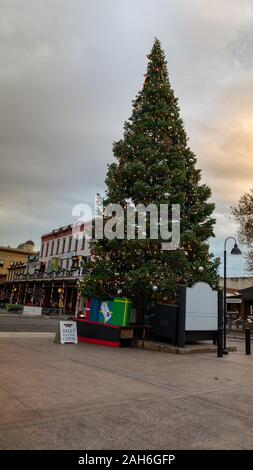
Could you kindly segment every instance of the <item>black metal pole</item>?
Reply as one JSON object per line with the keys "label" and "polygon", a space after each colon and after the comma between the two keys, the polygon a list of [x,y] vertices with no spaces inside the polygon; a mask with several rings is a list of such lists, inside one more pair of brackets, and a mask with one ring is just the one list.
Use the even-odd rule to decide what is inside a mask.
{"label": "black metal pole", "polygon": [[219,327],[217,333],[217,357],[223,357],[223,328],[221,327]]}
{"label": "black metal pole", "polygon": [[220,289],[218,292],[218,320],[217,339],[217,357],[223,357],[223,301],[222,292]]}
{"label": "black metal pole", "polygon": [[250,328],[246,328],[245,331],[245,351],[246,355],[250,355],[251,353],[251,332]]}
{"label": "black metal pole", "polygon": [[223,322],[223,327],[224,331],[223,336],[223,344],[224,352],[226,352],[226,330],[227,316],[227,312],[226,293],[226,256],[227,258],[226,247],[224,250],[224,284],[223,303],[223,317],[224,315]]}

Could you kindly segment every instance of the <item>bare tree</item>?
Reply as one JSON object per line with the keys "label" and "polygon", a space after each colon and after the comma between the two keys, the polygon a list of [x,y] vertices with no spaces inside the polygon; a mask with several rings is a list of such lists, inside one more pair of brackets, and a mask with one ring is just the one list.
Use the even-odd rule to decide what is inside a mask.
{"label": "bare tree", "polygon": [[240,242],[246,244],[248,248],[247,257],[246,256],[247,267],[249,271],[253,271],[253,188],[252,188],[240,198],[237,205],[231,206],[232,215],[239,226],[238,233],[238,238]]}

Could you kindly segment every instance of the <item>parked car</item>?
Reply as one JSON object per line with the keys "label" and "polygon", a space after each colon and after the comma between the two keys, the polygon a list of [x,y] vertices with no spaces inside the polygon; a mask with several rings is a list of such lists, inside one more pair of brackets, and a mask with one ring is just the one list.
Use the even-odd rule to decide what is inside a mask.
{"label": "parked car", "polygon": [[78,312],[78,318],[85,319],[86,317],[86,308],[83,308],[82,310]]}

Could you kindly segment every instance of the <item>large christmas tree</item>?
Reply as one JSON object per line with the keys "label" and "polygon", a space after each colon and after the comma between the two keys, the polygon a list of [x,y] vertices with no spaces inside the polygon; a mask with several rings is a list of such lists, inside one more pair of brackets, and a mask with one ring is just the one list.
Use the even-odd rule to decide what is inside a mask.
{"label": "large christmas tree", "polygon": [[137,307],[141,307],[150,301],[156,290],[159,296],[166,297],[177,289],[179,285],[191,285],[197,281],[204,281],[213,286],[217,286],[218,278],[217,274],[218,260],[209,255],[208,239],[213,236],[213,228],[215,220],[211,217],[215,206],[208,201],[211,195],[210,187],[200,183],[200,170],[196,169],[196,158],[187,144],[187,137],[180,114],[179,106],[169,82],[166,61],[159,40],[155,39],[154,45],[148,57],[148,65],[143,88],[138,94],[133,104],[132,117],[125,123],[123,139],[113,144],[113,150],[116,162],[109,165],[106,181],[107,187],[105,204],[112,203],[120,203],[126,212],[128,205],[142,203],[146,206],[150,203],[161,204],[180,204],[181,212],[181,241],[178,249],[170,251],[161,251],[161,237],[156,240],[150,239],[148,232],[146,239],[124,240],[109,240],[105,238],[93,241],[91,245],[92,261],[89,274],[84,280],[84,294],[91,297],[129,297]]}

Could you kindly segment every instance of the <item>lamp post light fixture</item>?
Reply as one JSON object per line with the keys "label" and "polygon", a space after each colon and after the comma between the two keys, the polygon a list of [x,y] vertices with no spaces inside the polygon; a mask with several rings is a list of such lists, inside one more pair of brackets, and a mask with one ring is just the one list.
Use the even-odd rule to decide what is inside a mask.
{"label": "lamp post light fixture", "polygon": [[231,251],[232,256],[233,255],[240,255],[242,254],[240,249],[235,238],[230,236],[225,239],[224,246],[224,284],[223,303],[224,301],[223,308],[223,317],[224,315],[223,322],[223,332],[224,330],[223,337],[223,353],[227,355],[228,352],[226,348],[226,335],[227,315],[227,299],[226,293],[227,285],[226,287],[227,281],[226,277],[227,275],[226,271],[227,265],[227,257],[226,244],[228,240],[233,239],[234,241],[234,246]]}
{"label": "lamp post light fixture", "polygon": [[158,286],[154,285],[152,288],[152,289],[154,293],[154,301],[156,305],[157,300],[157,296]]}

